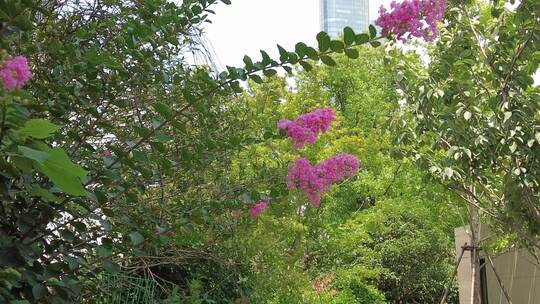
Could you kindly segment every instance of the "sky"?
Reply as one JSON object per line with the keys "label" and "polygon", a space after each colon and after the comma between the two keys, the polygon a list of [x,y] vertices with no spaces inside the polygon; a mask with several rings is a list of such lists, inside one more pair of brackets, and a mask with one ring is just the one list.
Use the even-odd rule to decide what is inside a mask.
{"label": "sky", "polygon": [[[206,27],[206,37],[211,43],[221,66],[229,65],[240,66],[244,55],[248,55],[256,61],[260,59],[259,50],[264,50],[274,57],[278,54],[276,44],[279,44],[289,50],[293,50],[296,42],[304,42],[312,46],[316,45],[315,35],[320,31],[320,21],[319,0],[233,0],[231,5],[218,4],[213,8],[217,15],[210,16],[213,23]],[[370,0],[370,19],[376,19],[378,8],[383,4],[388,5],[392,0]]]}

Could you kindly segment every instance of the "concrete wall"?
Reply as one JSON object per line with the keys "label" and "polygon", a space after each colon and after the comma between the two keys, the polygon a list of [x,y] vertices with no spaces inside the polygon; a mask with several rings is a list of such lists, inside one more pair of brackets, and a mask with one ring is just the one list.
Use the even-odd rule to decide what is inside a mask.
{"label": "concrete wall", "polygon": [[[514,249],[505,253],[492,257],[496,270],[509,294],[513,304],[535,304],[540,303],[540,267],[533,256],[527,250],[519,249]],[[459,286],[459,292],[460,304],[471,304],[471,275],[470,252],[465,251],[462,261],[458,268],[457,279]],[[494,273],[486,258],[486,269],[488,301],[483,303],[494,304],[508,304]],[[464,243],[471,243],[467,233],[468,227],[460,227],[455,229],[456,260],[458,258]],[[480,227],[481,240],[487,237],[488,233],[487,229]]]}

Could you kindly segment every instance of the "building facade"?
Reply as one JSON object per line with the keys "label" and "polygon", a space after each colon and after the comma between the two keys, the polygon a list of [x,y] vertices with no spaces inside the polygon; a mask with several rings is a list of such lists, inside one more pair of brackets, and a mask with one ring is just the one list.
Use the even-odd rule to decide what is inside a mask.
{"label": "building facade", "polygon": [[[512,304],[536,304],[540,303],[540,266],[537,260],[528,250],[524,249],[512,248],[502,253],[492,256],[493,265],[486,257],[486,253],[481,250],[480,255],[480,261],[481,267],[480,272],[481,304],[510,304],[503,290],[504,288]],[[457,270],[457,281],[459,289],[459,304],[470,304],[472,293],[472,283],[471,260],[470,251],[465,251]],[[460,256],[463,245],[470,244],[469,226],[461,227],[455,229],[455,237],[456,259]],[[480,239],[488,243],[491,236],[488,227],[480,224],[479,229]]]}
{"label": "building facade", "polygon": [[367,30],[369,25],[369,0],[321,0],[320,6],[321,8],[321,29],[329,34],[333,37],[339,37],[342,33],[344,27],[349,26],[359,33]]}

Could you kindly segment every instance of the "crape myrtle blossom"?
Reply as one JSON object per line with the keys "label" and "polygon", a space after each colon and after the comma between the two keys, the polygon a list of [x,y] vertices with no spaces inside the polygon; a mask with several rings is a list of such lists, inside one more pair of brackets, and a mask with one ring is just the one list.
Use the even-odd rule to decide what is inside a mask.
{"label": "crape myrtle blossom", "polygon": [[5,61],[0,70],[0,75],[2,79],[3,87],[6,89],[21,89],[24,85],[31,77],[31,72],[29,67],[27,61],[26,57],[22,56],[17,56],[13,58]]}
{"label": "crape myrtle blossom", "polygon": [[[381,27],[383,35],[394,34],[398,40],[406,41],[409,37],[415,37],[422,38],[426,41],[433,41],[436,37],[438,33],[437,27],[437,23],[442,20],[446,7],[446,0],[405,0],[400,3],[393,1],[391,4],[391,12],[388,12],[382,5],[379,11],[379,17],[374,23]],[[408,38],[405,34],[409,33]]]}
{"label": "crape myrtle blossom", "polygon": [[286,131],[286,137],[291,137],[293,145],[297,150],[303,148],[306,143],[314,144],[318,135],[327,131],[331,123],[335,117],[335,111],[330,108],[322,108],[309,113],[303,114],[299,116],[293,121],[285,119],[280,120],[277,124],[278,129]]}
{"label": "crape myrtle blossom", "polygon": [[250,208],[249,213],[251,217],[255,218],[262,214],[268,206],[269,202],[268,200],[262,200],[257,202]]}
{"label": "crape myrtle blossom", "polygon": [[359,162],[357,158],[351,154],[341,153],[330,158],[313,166],[307,159],[303,158],[296,159],[289,167],[286,179],[287,184],[290,189],[298,189],[306,194],[313,207],[318,207],[320,203],[323,194],[331,189],[332,184],[343,180],[348,177],[352,177],[358,172],[359,166]]}

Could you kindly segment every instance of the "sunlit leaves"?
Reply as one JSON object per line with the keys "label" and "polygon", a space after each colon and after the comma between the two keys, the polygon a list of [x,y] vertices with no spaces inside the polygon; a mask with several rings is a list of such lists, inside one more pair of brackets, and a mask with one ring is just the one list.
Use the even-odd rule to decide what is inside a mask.
{"label": "sunlit leaves", "polygon": [[63,191],[68,194],[82,196],[86,194],[84,187],[82,185],[82,181],[87,177],[87,172],[78,165],[73,163],[63,149],[59,148],[50,148],[43,144],[39,145],[40,150],[50,155],[42,162],[36,162],[35,165],[39,171],[43,173],[49,178]]}
{"label": "sunlit leaves", "polygon": [[30,136],[35,138],[42,139],[50,137],[55,132],[60,129],[60,127],[51,123],[48,121],[40,119],[31,119],[26,121],[23,127],[17,131],[18,133],[24,136]]}

